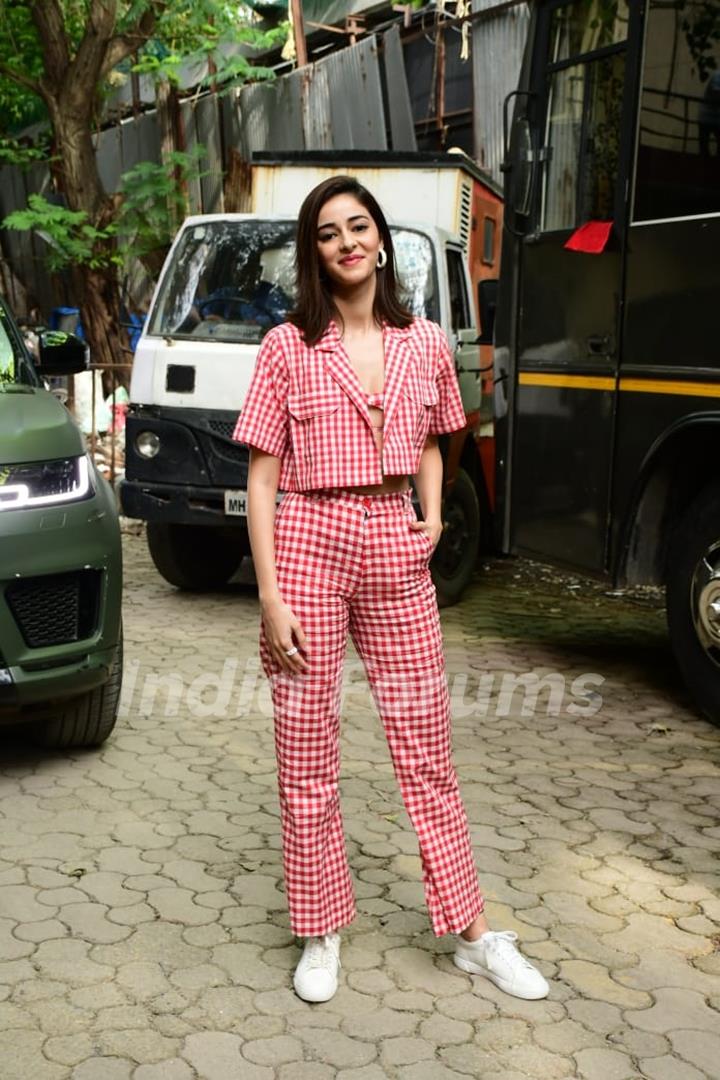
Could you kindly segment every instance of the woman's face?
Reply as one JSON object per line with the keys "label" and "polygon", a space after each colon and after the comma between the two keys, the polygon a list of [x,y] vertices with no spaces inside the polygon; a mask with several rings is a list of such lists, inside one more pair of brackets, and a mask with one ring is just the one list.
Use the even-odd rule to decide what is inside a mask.
{"label": "woman's face", "polygon": [[322,207],[318,216],[317,245],[320,265],[332,284],[346,288],[363,284],[376,273],[378,252],[383,245],[378,228],[370,213],[354,195],[345,192],[328,200]]}

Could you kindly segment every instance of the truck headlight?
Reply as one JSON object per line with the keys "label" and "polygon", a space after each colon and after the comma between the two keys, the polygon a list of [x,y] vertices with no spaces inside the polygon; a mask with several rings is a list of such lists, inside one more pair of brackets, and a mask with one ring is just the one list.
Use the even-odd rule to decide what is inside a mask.
{"label": "truck headlight", "polygon": [[146,459],[154,458],[158,453],[160,449],[160,438],[154,431],[142,431],[135,437],[135,447],[139,455]]}
{"label": "truck headlight", "polygon": [[76,457],[47,461],[0,466],[0,512],[23,508],[53,505],[82,500],[92,494],[93,490],[87,455]]}

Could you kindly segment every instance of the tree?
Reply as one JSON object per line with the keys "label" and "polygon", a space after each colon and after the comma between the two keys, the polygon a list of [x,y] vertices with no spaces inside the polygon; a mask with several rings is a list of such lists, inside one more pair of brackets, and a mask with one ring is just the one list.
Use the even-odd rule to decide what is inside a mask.
{"label": "tree", "polygon": [[[48,223],[69,233],[70,243],[65,262],[74,259],[73,286],[94,362],[109,366],[121,363],[118,269],[118,221],[123,195],[104,191],[96,163],[92,136],[101,120],[103,103],[111,76],[121,64],[135,63],[135,69],[152,75],[159,81],[176,81],[179,67],[184,58],[206,56],[212,61],[213,83],[226,84],[248,76],[269,77],[268,69],[254,68],[243,54],[227,54],[223,47],[228,41],[266,47],[283,35],[282,27],[267,34],[257,31],[248,8],[221,0],[32,0],[27,4],[0,0],[0,83],[0,113],[16,125],[44,108],[52,133],[53,177],[65,203]],[[24,219],[24,228],[42,214],[42,203]]]}

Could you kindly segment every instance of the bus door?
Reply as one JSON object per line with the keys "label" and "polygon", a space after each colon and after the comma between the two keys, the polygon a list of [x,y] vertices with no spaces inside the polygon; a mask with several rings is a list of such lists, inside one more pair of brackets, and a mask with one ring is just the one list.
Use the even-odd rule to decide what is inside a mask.
{"label": "bus door", "polygon": [[[510,541],[513,549],[597,572],[605,569],[617,382],[625,184],[620,183],[629,146],[627,132],[632,94],[624,92],[631,77],[626,61],[630,16],[624,0],[579,0],[538,5],[526,107],[533,153],[539,164],[534,167],[528,226],[516,250],[517,323],[516,328]],[[600,247],[595,253],[567,249],[571,237],[582,247]]]}

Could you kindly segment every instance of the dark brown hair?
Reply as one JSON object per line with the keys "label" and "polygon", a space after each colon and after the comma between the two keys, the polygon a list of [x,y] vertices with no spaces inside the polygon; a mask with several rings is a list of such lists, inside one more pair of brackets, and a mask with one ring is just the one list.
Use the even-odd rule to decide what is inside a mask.
{"label": "dark brown hair", "polygon": [[302,330],[305,341],[313,346],[322,336],[331,320],[338,317],[330,283],[322,272],[318,250],[317,226],[321,208],[331,199],[340,194],[351,194],[364,206],[376,224],[387,255],[387,264],[378,272],[373,311],[374,319],[379,326],[384,321],[401,329],[411,324],[414,316],[398,299],[398,287],[392,236],[383,212],[373,195],[355,179],[349,176],[339,175],[321,182],[306,197],[299,212],[295,260],[297,284],[297,302],[294,310],[288,317],[291,322]]}

